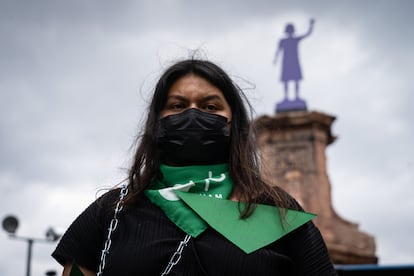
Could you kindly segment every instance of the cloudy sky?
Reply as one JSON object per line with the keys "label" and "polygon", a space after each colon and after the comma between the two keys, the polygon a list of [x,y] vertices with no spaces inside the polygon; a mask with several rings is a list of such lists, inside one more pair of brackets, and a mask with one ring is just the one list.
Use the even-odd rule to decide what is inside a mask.
{"label": "cloudy sky", "polygon": [[[183,0],[145,1],[38,1],[0,0],[0,219],[10,214],[18,216],[20,223],[18,235],[44,238],[44,231],[51,226],[65,228],[100,193],[100,189],[111,187],[123,179],[132,154],[130,148],[140,127],[149,95],[156,79],[171,62],[188,57],[197,48],[199,57],[210,59],[224,68],[245,91],[258,115],[273,115],[275,103],[283,98],[282,86],[279,81],[280,67],[272,64],[273,55],[286,23],[293,22],[298,34],[306,32],[310,18],[316,18],[314,33],[299,45],[304,77],[301,87],[301,96],[307,100],[309,109],[337,116],[332,132],[340,138],[326,150],[334,207],[341,216],[360,225],[360,229],[373,235],[377,243],[377,254],[381,264],[401,264],[414,263],[414,215],[414,176],[414,142],[412,65],[414,61],[413,1],[352,0],[348,1],[280,1],[273,0],[239,1],[187,1]],[[9,239],[4,231],[0,231],[0,275],[22,275],[25,270],[27,246],[24,242]],[[32,275],[43,275],[47,269],[61,269],[49,256],[56,244],[34,243]]]}

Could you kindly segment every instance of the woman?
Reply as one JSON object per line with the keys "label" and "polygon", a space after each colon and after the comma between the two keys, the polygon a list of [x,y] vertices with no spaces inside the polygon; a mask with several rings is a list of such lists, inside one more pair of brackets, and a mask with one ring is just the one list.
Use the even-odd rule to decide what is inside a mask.
{"label": "woman", "polygon": [[282,65],[281,76],[280,80],[284,85],[284,92],[285,96],[284,100],[287,101],[288,99],[288,85],[289,81],[294,81],[295,85],[295,100],[300,99],[299,94],[299,83],[302,79],[302,72],[299,60],[299,54],[298,47],[301,40],[307,37],[312,33],[315,21],[314,18],[310,20],[309,28],[306,34],[298,36],[295,36],[295,29],[293,24],[287,24],[285,28],[286,38],[280,39],[279,44],[277,50],[275,54],[273,63],[276,64],[279,55],[283,51]]}
{"label": "woman", "polygon": [[[311,222],[307,222],[278,239],[273,238],[260,244],[261,236],[257,235],[250,239],[237,239],[237,233],[249,235],[247,226],[233,227],[239,223],[250,222],[266,208],[264,204],[293,209],[300,209],[297,203],[283,191],[265,184],[260,178],[255,144],[250,129],[250,120],[244,104],[244,97],[241,91],[221,68],[208,61],[192,59],[176,63],[166,70],[156,85],[144,131],[139,141],[126,186],[109,192],[90,205],[70,226],[52,256],[65,267],[62,275],[69,275],[72,268],[78,267],[86,275],[299,275],[336,275],[319,232]],[[280,224],[289,216],[280,208],[281,220],[269,221],[269,225]],[[254,229],[266,229],[267,225],[252,222]],[[233,220],[225,214],[237,210],[237,217]]]}

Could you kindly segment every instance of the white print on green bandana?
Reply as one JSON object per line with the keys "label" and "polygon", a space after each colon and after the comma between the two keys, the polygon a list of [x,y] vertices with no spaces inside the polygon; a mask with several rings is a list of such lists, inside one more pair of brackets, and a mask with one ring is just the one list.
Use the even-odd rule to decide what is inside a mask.
{"label": "white print on green bandana", "polygon": [[208,174],[208,178],[205,179],[205,186],[204,191],[209,191],[210,181],[210,180],[216,182],[221,183],[219,182],[223,182],[226,178],[225,174],[223,173],[219,176],[221,177],[213,178],[212,175],[212,171],[209,171]]}
{"label": "white print on green bandana", "polygon": [[[158,191],[163,198],[170,201],[177,201],[181,199],[176,195],[175,191],[179,191],[188,192],[191,188],[195,186],[194,180],[190,180],[188,183],[184,184],[175,184],[171,187],[160,189]],[[204,181],[204,192],[208,192],[210,187],[210,181],[213,181],[217,183],[223,182],[226,178],[225,174],[223,173],[220,174],[220,177],[213,177],[213,173],[212,171],[208,171],[208,176]],[[223,195],[220,193],[216,194],[214,194],[214,197],[217,198],[222,199]],[[200,193],[200,195],[204,195],[206,196],[213,197],[213,195],[208,193],[204,193]]]}
{"label": "white print on green bandana", "polygon": [[177,190],[185,192],[188,192],[191,187],[195,186],[195,183],[192,181],[188,182],[190,183],[184,184],[176,184],[172,187],[170,187],[158,190],[158,191],[163,198],[170,201],[177,201],[181,199],[176,195],[175,191]]}
{"label": "white print on green bandana", "polygon": [[207,229],[207,225],[188,205],[178,198],[176,193],[184,192],[193,194],[207,198],[222,200],[227,199],[230,195],[233,189],[233,184],[229,173],[227,164],[202,165],[179,167],[168,166],[162,163],[160,170],[162,177],[160,180],[155,180],[151,183],[150,188],[145,191],[145,195],[149,200],[160,208],[172,222],[185,232],[191,236],[196,237]]}

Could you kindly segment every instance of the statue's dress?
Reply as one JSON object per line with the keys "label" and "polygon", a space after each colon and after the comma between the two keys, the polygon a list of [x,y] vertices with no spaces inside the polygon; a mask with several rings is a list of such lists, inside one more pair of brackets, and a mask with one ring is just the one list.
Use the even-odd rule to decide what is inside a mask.
{"label": "statue's dress", "polygon": [[302,37],[291,37],[280,40],[279,48],[283,51],[283,55],[281,75],[281,81],[283,82],[292,81],[290,80],[297,81],[302,80],[302,74],[298,54],[298,45]]}

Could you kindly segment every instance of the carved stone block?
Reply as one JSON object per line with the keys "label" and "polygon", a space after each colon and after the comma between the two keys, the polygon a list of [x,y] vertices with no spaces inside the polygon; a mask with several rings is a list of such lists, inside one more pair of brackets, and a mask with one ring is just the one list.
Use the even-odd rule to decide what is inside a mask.
{"label": "carved stone block", "polygon": [[280,113],[272,117],[264,116],[257,118],[254,124],[261,153],[262,173],[265,180],[272,185],[278,185],[291,194],[307,211],[318,215],[314,221],[320,230],[329,250],[332,261],[337,264],[357,264],[378,263],[375,254],[375,242],[372,236],[360,231],[357,224],[348,221],[340,217],[333,208],[331,198],[331,186],[326,168],[326,146],[334,142],[336,138],[331,134],[331,126],[336,117],[318,112],[312,112],[303,111]]}

